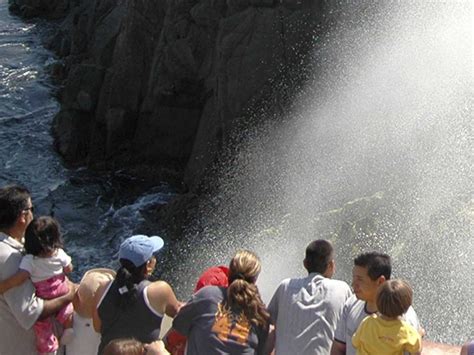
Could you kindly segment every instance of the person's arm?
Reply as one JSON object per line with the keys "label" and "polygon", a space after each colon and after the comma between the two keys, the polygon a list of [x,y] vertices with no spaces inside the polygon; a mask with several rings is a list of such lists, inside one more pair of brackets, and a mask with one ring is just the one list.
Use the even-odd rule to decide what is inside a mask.
{"label": "person's arm", "polygon": [[404,315],[402,318],[405,321],[417,330],[419,334],[422,338],[425,336],[425,330],[421,325],[418,317],[416,313],[416,312],[412,306],[410,306],[408,310]]}
{"label": "person's arm", "polygon": [[70,264],[64,267],[63,268],[63,272],[66,274],[68,274],[72,272],[73,270],[73,265],[71,262]]}
{"label": "person's arm", "polygon": [[[28,279],[20,285],[9,290],[4,293],[3,297],[9,308],[11,313],[15,318],[19,325],[24,329],[30,329],[38,319],[42,312],[43,308],[43,300],[35,296],[35,289],[33,284],[30,279]],[[0,279],[4,280],[13,275],[18,271],[20,263],[22,262],[22,254],[18,251],[11,251],[10,248],[3,248],[2,253],[7,254],[2,260],[0,270]]]}
{"label": "person's arm", "polygon": [[424,338],[426,334],[426,332],[424,328],[420,326],[418,329],[418,333],[422,339],[423,338]]}
{"label": "person's arm", "polygon": [[278,287],[275,292],[267,307],[267,309],[270,315],[272,324],[276,324],[277,322],[278,317],[279,297],[280,293],[281,293],[284,286],[283,281]]}
{"label": "person's arm", "polygon": [[43,300],[43,309],[39,317],[39,321],[40,320],[44,319],[56,314],[58,312],[69,303],[73,300],[77,289],[77,285],[69,281],[68,282],[69,290],[67,294],[53,299],[47,300]]}
{"label": "person's arm", "polygon": [[264,350],[264,354],[271,354],[275,347],[276,339],[276,325],[278,317],[279,303],[279,298],[281,293],[284,289],[286,280],[283,280],[277,288],[274,293],[267,307],[267,311],[269,312],[271,325],[269,331]]}
{"label": "person's arm", "polygon": [[268,355],[272,354],[273,350],[274,350],[276,337],[275,336],[275,327],[274,325],[270,325],[268,335],[263,349],[263,353],[264,355]]}
{"label": "person's arm", "polygon": [[333,342],[331,349],[330,355],[345,355],[346,353],[346,344],[339,341],[335,339]]}
{"label": "person's arm", "polygon": [[474,341],[469,342],[469,341],[464,344],[463,345],[461,349],[460,355],[469,355],[468,352],[470,346],[473,346]]}
{"label": "person's arm", "polygon": [[73,266],[71,257],[61,248],[59,248],[57,252],[57,256],[59,260],[60,260],[63,267],[63,272],[66,274],[71,273],[73,270]]}
{"label": "person's arm", "polygon": [[352,337],[352,344],[355,349],[359,349],[360,348],[361,340],[361,335],[364,331],[364,327],[362,326],[365,324],[361,324]]}
{"label": "person's arm", "polygon": [[182,304],[177,300],[175,295],[170,285],[163,281],[157,281],[152,283],[147,287],[146,291],[148,299],[152,308],[157,312],[161,314],[165,314],[172,318],[174,318],[178,312]]}
{"label": "person's arm", "polygon": [[405,345],[403,350],[409,352],[410,354],[417,355],[421,355],[422,348],[422,344],[421,337],[418,331],[418,330],[407,324],[408,325],[405,325],[406,332],[405,339]]}
{"label": "person's arm", "polygon": [[346,342],[345,344],[346,336],[346,327],[347,315],[349,311],[350,305],[350,299],[348,299],[345,304],[343,308],[342,313],[337,323],[337,324],[331,349],[330,355],[346,355]]}
{"label": "person's arm", "polygon": [[22,284],[28,279],[30,275],[28,271],[22,270],[20,269],[19,271],[10,277],[5,280],[0,282],[0,294],[2,294],[10,289],[18,286]]}
{"label": "person's arm", "polygon": [[205,305],[209,298],[208,293],[208,287],[204,287],[192,296],[191,299],[180,308],[178,313],[173,320],[172,327],[181,334],[185,336],[189,336],[193,321],[200,315],[202,311],[201,307],[207,308]]}

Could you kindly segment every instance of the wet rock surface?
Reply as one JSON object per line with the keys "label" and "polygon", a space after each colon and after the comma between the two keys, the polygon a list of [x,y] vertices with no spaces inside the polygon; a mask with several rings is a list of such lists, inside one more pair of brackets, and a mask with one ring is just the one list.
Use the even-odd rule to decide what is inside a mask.
{"label": "wet rock surface", "polygon": [[236,122],[247,115],[251,104],[276,92],[274,83],[288,72],[298,70],[303,56],[314,48],[312,35],[324,21],[325,2],[297,0],[180,0],[172,1],[150,0],[88,1],[58,0],[54,1],[10,0],[10,9],[26,17],[39,16],[51,18],[64,17],[57,31],[47,43],[62,59],[62,67],[55,65],[53,75],[64,84],[60,97],[62,107],[54,122],[54,131],[58,150],[68,162],[113,168],[144,163],[174,169],[192,189],[196,189],[227,142]]}

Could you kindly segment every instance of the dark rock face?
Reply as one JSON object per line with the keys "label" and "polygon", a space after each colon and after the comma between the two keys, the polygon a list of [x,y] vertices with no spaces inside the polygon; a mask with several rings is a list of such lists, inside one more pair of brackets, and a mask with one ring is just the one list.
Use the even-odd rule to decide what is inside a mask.
{"label": "dark rock face", "polygon": [[52,19],[60,18],[64,16],[68,10],[70,1],[68,0],[9,0],[9,7],[11,11],[22,16],[26,18],[31,18],[41,16]]}
{"label": "dark rock face", "polygon": [[237,120],[246,114],[251,102],[275,90],[273,83],[286,71],[296,70],[300,64],[299,56],[313,48],[312,35],[324,18],[324,1],[294,0],[88,0],[81,1],[69,0],[11,0],[11,7],[26,16],[48,15],[52,17],[67,14],[58,32],[50,42],[51,48],[64,58],[64,69],[55,71],[63,74],[62,107],[54,122],[54,129],[58,150],[69,162],[108,167],[148,163],[175,169],[180,172],[188,186],[196,187],[224,145]]}

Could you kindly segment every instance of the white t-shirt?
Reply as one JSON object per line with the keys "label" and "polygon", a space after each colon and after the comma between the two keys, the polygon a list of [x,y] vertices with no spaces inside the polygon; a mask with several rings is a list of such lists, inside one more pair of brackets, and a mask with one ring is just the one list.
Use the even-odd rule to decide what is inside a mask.
{"label": "white t-shirt", "polygon": [[[43,307],[43,300],[36,297],[34,287],[29,279],[22,284],[7,291],[0,297],[0,354],[36,354],[35,341],[35,336],[32,327],[42,313]],[[0,232],[0,281],[7,279],[18,271],[18,266],[21,260],[22,256],[23,245],[12,238]]]}
{"label": "white t-shirt", "polygon": [[53,256],[49,257],[39,257],[28,254],[23,257],[19,267],[21,269],[29,272],[31,280],[34,282],[37,282],[45,280],[55,276],[63,274],[63,268],[71,264],[71,257],[65,253],[63,249],[58,248],[56,252]]}
{"label": "white t-shirt", "polygon": [[[366,306],[366,302],[358,299],[354,295],[346,301],[341,318],[339,320],[334,337],[335,340],[346,344],[346,355],[356,355],[356,350],[352,344],[352,337],[355,332],[364,318],[373,313],[367,312]],[[416,313],[411,305],[407,312],[404,314],[402,318],[416,329],[419,330],[420,326],[419,320]]]}
{"label": "white t-shirt", "polygon": [[329,355],[335,329],[342,312],[345,302],[352,294],[349,286],[343,281],[330,279],[316,273],[312,273],[304,278],[286,279],[280,284],[268,306],[268,310],[276,326],[276,355],[284,355],[293,354],[304,355],[308,354]]}

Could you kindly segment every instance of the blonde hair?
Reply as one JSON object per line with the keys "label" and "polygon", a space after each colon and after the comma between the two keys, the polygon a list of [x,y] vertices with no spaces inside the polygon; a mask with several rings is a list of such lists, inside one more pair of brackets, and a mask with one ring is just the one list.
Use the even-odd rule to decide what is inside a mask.
{"label": "blonde hair", "polygon": [[261,270],[261,265],[260,260],[257,255],[250,251],[244,250],[237,252],[232,259],[229,266],[229,286],[227,290],[227,294],[228,298],[227,303],[232,308],[236,307],[240,308],[250,323],[259,326],[267,326],[269,319],[269,315],[264,304],[261,299],[259,291],[255,283]]}
{"label": "blonde hair", "polygon": [[109,342],[103,351],[103,355],[145,355],[145,349],[142,343],[136,339],[130,338],[124,339],[115,339]]}
{"label": "blonde hair", "polygon": [[392,318],[400,316],[407,312],[412,303],[413,297],[413,291],[410,285],[406,281],[398,279],[386,280],[378,289],[376,296],[376,303],[378,311],[383,315]]}

